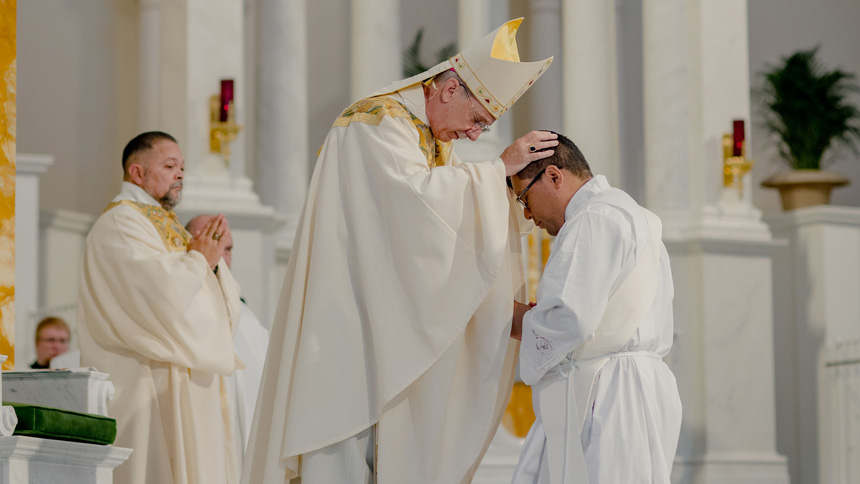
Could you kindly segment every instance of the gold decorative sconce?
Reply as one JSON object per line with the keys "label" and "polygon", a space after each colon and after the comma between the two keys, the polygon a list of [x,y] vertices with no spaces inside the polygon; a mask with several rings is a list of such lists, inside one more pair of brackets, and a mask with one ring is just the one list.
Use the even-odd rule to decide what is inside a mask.
{"label": "gold decorative sconce", "polygon": [[237,136],[242,127],[235,122],[234,98],[233,93],[234,84],[233,80],[221,80],[221,95],[214,95],[210,97],[210,151],[221,155],[227,165],[229,165],[230,151],[230,144]]}
{"label": "gold decorative sconce", "polygon": [[744,175],[749,172],[753,164],[753,160],[750,160],[745,157],[745,141],[744,120],[733,120],[733,134],[723,134],[724,178],[724,187],[736,187],[740,196],[743,197],[743,187],[742,180]]}

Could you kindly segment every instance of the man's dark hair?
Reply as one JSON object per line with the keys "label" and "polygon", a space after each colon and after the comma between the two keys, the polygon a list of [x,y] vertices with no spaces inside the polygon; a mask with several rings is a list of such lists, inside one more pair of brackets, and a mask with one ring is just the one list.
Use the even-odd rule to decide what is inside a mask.
{"label": "man's dark hair", "polygon": [[578,147],[568,138],[562,135],[548,130],[544,130],[558,135],[558,145],[547,149],[554,150],[553,155],[543,159],[532,162],[515,175],[520,179],[529,179],[535,177],[540,171],[545,169],[548,165],[554,165],[561,169],[565,169],[577,176],[584,179],[589,179],[593,176],[589,166],[584,156]]}
{"label": "man's dark hair", "polygon": [[146,151],[152,149],[154,143],[161,140],[167,140],[178,144],[175,138],[169,134],[159,131],[152,131],[140,134],[127,143],[123,151],[122,160],[123,172],[127,174],[127,162],[134,154]]}

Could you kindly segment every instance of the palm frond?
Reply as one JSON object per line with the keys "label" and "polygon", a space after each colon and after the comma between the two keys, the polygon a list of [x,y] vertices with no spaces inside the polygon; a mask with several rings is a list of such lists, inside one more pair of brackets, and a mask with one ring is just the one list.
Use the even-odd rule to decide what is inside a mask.
{"label": "palm frond", "polygon": [[860,92],[860,88],[854,83],[855,75],[839,70],[826,71],[816,58],[818,46],[809,50],[797,52],[782,59],[780,64],[768,67],[762,74],[763,86],[753,93],[761,100],[764,110],[765,126],[780,138],[779,152],[793,169],[820,169],[825,152],[837,145],[846,145],[856,150],[855,141],[860,140],[860,111],[847,100],[851,93]]}
{"label": "palm frond", "polygon": [[[433,65],[426,65],[421,58],[421,45],[423,38],[424,31],[423,27],[418,29],[414,38],[411,43],[407,46],[402,55],[404,77],[410,77],[421,73],[429,69]],[[455,55],[457,51],[455,43],[450,43],[439,50],[436,54],[436,63],[442,62]]]}

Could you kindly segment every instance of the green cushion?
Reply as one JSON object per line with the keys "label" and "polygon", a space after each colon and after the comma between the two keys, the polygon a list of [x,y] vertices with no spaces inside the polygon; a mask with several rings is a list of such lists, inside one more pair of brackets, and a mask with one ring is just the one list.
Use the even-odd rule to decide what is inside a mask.
{"label": "green cushion", "polygon": [[113,443],[116,437],[117,429],[115,419],[102,416],[75,412],[62,409],[4,401],[3,406],[13,406],[18,418],[18,422],[13,435],[23,435],[35,437],[108,445]]}

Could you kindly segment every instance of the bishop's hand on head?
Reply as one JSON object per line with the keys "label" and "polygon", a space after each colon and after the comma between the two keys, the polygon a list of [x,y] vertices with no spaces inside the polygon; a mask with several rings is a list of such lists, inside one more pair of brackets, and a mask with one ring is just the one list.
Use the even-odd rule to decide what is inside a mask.
{"label": "bishop's hand on head", "polygon": [[551,156],[554,152],[551,148],[558,145],[557,134],[547,131],[533,131],[516,140],[515,142],[505,149],[501,156],[506,168],[506,176],[513,176],[530,163]]}

